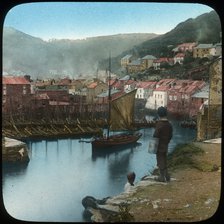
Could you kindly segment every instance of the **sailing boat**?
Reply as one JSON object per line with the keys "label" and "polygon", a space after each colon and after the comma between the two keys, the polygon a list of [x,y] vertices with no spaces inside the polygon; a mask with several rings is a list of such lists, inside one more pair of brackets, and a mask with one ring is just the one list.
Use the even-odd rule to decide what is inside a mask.
{"label": "sailing boat", "polygon": [[[134,109],[135,95],[137,90],[136,89],[119,97],[115,99],[111,100],[111,89],[110,82],[111,78],[110,71],[110,59],[109,61],[109,79],[108,84],[109,82],[108,98],[109,104],[108,119],[107,136],[105,137],[96,138],[92,141],[91,141],[93,149],[102,148],[112,147],[117,146],[125,146],[129,144],[136,143],[142,135],[140,132],[135,133],[134,120]],[[113,135],[110,135],[110,131],[127,131],[130,133],[125,133]]]}

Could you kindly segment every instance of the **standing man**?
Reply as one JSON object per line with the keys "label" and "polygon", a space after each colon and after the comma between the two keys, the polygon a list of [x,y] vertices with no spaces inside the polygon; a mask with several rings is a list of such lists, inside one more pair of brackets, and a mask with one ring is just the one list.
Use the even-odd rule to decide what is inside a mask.
{"label": "standing man", "polygon": [[158,146],[156,154],[157,161],[157,165],[159,168],[160,175],[157,180],[162,182],[169,181],[170,181],[170,177],[168,173],[167,166],[167,161],[168,145],[172,137],[173,128],[172,127],[171,123],[168,121],[167,116],[167,109],[164,107],[159,107],[157,111],[159,118],[159,119],[156,124],[155,131],[153,135],[153,137],[158,138]]}

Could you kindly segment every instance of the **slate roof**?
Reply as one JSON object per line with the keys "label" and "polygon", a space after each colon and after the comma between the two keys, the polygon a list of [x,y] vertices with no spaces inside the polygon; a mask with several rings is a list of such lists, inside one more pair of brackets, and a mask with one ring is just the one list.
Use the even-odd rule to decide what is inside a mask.
{"label": "slate roof", "polygon": [[213,46],[213,44],[199,44],[199,45],[194,48],[197,49],[203,49],[212,48]]}
{"label": "slate roof", "polygon": [[122,60],[125,59],[129,59],[133,56],[130,54],[127,55],[122,58]]}
{"label": "slate roof", "polygon": [[136,59],[138,60],[134,60],[128,65],[135,65],[133,66],[137,65],[141,65],[142,62],[141,59]]}
{"label": "slate roof", "polygon": [[[108,97],[108,90],[104,92],[103,92],[96,96],[99,97]],[[115,94],[116,93],[120,92],[120,90],[111,89],[111,95]]]}
{"label": "slate roof", "polygon": [[147,55],[145,56],[141,59],[154,60],[157,58],[152,55]]}
{"label": "slate roof", "polygon": [[123,77],[118,80],[129,80],[130,79],[130,75],[127,75]]}
{"label": "slate roof", "polygon": [[197,98],[208,98],[209,96],[209,86],[207,85],[205,86],[199,91],[193,94],[192,97]]}

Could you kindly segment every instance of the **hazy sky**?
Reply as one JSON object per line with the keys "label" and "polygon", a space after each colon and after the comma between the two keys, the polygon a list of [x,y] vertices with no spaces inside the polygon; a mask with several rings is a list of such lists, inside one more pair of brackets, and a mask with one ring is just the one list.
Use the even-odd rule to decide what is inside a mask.
{"label": "hazy sky", "polygon": [[9,26],[28,34],[46,40],[53,38],[62,39],[77,39],[95,36],[110,35],[121,33],[153,33],[162,34],[167,32],[174,28],[179,23],[184,21],[189,18],[194,18],[202,14],[214,10],[210,7],[202,4],[164,3],[138,3],[104,2],[103,3],[97,2],[85,2],[81,3],[75,2],[64,2],[58,3],[54,2],[30,3],[18,5],[12,8],[7,14],[4,21],[4,26]]}

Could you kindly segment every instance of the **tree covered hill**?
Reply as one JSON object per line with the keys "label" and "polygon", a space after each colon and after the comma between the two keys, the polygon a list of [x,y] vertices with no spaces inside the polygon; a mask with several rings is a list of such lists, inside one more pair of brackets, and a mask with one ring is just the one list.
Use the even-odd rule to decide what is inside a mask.
{"label": "tree covered hill", "polygon": [[[191,18],[183,22],[178,24],[175,28],[165,34],[144,42],[127,51],[122,52],[119,56],[112,58],[112,70],[115,72],[119,70],[120,66],[120,59],[127,54],[133,54],[137,57],[143,57],[146,55],[153,55],[157,57],[166,57],[172,56],[172,49],[176,47],[179,44],[186,42],[211,43],[216,43],[220,42],[221,24],[218,14],[214,11],[203,14],[194,19]],[[107,66],[107,61],[105,60],[100,63],[102,68]]]}

